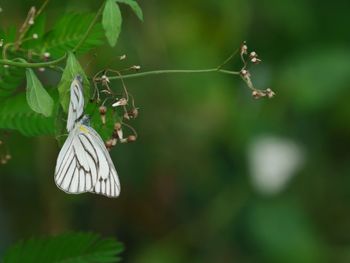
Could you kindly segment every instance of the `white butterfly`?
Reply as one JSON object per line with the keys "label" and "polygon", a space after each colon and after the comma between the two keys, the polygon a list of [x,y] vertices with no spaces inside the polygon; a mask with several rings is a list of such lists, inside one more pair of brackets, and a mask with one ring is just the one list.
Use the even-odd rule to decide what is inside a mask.
{"label": "white butterfly", "polygon": [[55,182],[58,187],[67,193],[74,194],[89,192],[100,194],[110,197],[118,197],[120,193],[120,182],[114,165],[107,150],[103,141],[97,132],[93,128],[89,126],[89,118],[83,114],[84,102],[82,80],[78,75],[73,81],[70,88],[70,100],[67,123],[67,130],[69,134],[58,156],[55,172]]}

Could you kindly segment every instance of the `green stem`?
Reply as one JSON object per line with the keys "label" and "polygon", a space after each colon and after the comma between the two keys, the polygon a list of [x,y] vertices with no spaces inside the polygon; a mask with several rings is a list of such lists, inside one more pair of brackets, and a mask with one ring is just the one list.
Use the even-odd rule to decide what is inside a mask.
{"label": "green stem", "polygon": [[233,75],[239,75],[240,73],[241,72],[225,70],[216,68],[211,68],[213,69],[208,69],[188,70],[156,70],[130,74],[107,77],[111,80],[120,79],[135,78],[147,76],[151,75],[168,74],[197,73],[205,73],[216,72]]}
{"label": "green stem", "polygon": [[96,23],[103,10],[104,4],[102,4],[95,16],[94,18],[87,29],[84,35],[78,43],[73,50],[73,52],[76,52],[85,41],[87,38],[92,29]]}
{"label": "green stem", "polygon": [[19,67],[28,68],[33,68],[46,67],[58,64],[66,58],[66,55],[65,55],[60,58],[55,60],[54,60],[46,62],[31,63],[27,62],[17,62],[12,60],[4,59],[0,59],[0,65],[6,65]]}

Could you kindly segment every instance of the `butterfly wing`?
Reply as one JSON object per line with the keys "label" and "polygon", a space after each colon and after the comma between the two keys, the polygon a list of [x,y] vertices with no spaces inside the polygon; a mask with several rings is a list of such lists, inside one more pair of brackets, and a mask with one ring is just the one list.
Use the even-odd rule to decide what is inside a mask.
{"label": "butterfly wing", "polygon": [[100,151],[99,154],[101,162],[100,169],[98,176],[97,181],[94,187],[89,191],[91,192],[104,195],[108,197],[118,197],[120,193],[120,184],[118,176],[113,162],[108,151],[105,146],[104,142],[97,132],[91,127],[85,126],[89,131],[88,135],[96,147]]}
{"label": "butterfly wing", "polygon": [[68,193],[77,194],[87,192],[91,192],[101,194],[110,197],[118,197],[120,192],[120,185],[117,173],[109,154],[100,136],[91,127],[78,123],[70,133],[58,156],[55,174],[55,181],[57,186],[62,190]]}
{"label": "butterfly wing", "polygon": [[76,122],[83,115],[84,103],[82,80],[80,76],[78,76],[72,81],[70,89],[70,101],[68,113],[67,126],[67,131],[69,132],[73,129]]}
{"label": "butterfly wing", "polygon": [[57,186],[62,190],[68,193],[77,194],[90,191],[96,183],[98,176],[98,159],[96,151],[91,145],[87,144],[85,140],[81,137],[82,132],[79,130],[79,126],[76,126],[70,133],[59,154],[56,165],[55,174],[55,181]]}

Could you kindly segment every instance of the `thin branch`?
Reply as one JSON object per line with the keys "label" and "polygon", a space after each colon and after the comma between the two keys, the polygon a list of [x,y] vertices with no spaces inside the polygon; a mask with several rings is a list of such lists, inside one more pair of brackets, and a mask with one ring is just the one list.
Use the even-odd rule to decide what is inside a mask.
{"label": "thin branch", "polygon": [[87,29],[84,35],[75,47],[74,46],[73,52],[76,52],[85,41],[90,33],[95,24],[96,24],[97,20],[101,14],[103,10],[104,6],[104,4],[102,4],[95,16],[94,18]]}
{"label": "thin branch", "polygon": [[49,0],[45,0],[45,1],[36,13],[35,17],[37,17],[42,13],[46,6],[49,2]]}
{"label": "thin branch", "polygon": [[4,59],[0,59],[0,65],[5,65],[18,67],[27,68],[31,68],[48,67],[54,65],[55,65],[61,62],[66,58],[66,53],[65,55],[58,59],[46,62],[31,63],[25,62],[17,62],[12,60]]}
{"label": "thin branch", "polygon": [[130,74],[114,76],[107,77],[111,80],[121,79],[134,78],[142,77],[151,75],[170,74],[177,74],[196,73],[206,73],[215,72],[233,75],[238,75],[241,73],[237,71],[223,70],[224,69],[210,68],[212,69],[208,69],[188,70],[158,70],[142,72]]}
{"label": "thin branch", "polygon": [[222,64],[217,67],[218,70],[222,68],[224,66],[231,60],[232,60],[235,55],[237,54],[238,50],[237,48]]}

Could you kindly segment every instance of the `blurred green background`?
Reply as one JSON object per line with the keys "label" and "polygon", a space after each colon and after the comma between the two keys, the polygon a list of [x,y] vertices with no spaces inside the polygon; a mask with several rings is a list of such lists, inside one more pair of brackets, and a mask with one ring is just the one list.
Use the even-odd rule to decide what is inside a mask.
{"label": "blurred green background", "polygon": [[[254,100],[239,77],[217,74],[148,76],[144,78],[127,80],[126,84],[140,108],[140,117],[131,123],[139,132],[137,143],[118,145],[111,154],[120,176],[122,191],[119,199],[111,199],[89,194],[75,196],[67,195],[56,187],[53,180],[55,163],[59,149],[54,138],[27,138],[15,133],[4,139],[12,155],[12,161],[0,167],[0,255],[15,241],[33,236],[62,233],[68,231],[92,231],[107,236],[115,236],[125,244],[124,262],[146,263],[211,262],[280,262],[291,263],[350,262],[350,109],[349,104],[350,56],[348,18],[350,3],[346,1],[286,0],[282,1],[224,0],[195,0],[183,1],[139,0],[146,20],[141,24],[127,7],[122,7],[124,21],[119,43],[114,50],[107,45],[80,59],[90,75],[107,66],[121,68],[131,64],[140,64],[143,70],[209,68],[217,66],[246,39],[249,50],[258,52],[263,64],[252,67],[252,76],[257,88],[272,88],[278,95],[273,99]],[[31,5],[38,5],[37,1],[13,1],[2,1],[1,26],[20,25]],[[47,10],[52,21],[69,11],[96,11],[101,1],[51,1]],[[108,62],[122,54],[127,54],[127,61],[115,64]],[[237,57],[228,67],[239,70],[239,61]],[[60,78],[56,75],[48,76],[55,82]],[[116,81],[111,84],[116,87],[121,84]]]}

